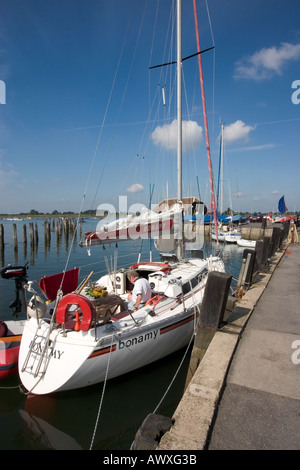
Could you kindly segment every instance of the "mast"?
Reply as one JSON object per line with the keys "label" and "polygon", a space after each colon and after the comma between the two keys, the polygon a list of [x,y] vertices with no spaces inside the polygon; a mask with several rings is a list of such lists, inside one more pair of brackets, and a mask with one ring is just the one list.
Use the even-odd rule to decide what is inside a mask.
{"label": "mast", "polygon": [[181,61],[182,50],[181,52],[182,47],[181,43],[182,41],[181,18],[182,11],[181,6],[181,0],[177,0],[177,120],[178,124],[177,147],[177,197],[180,202],[182,198],[182,59]]}
{"label": "mast", "polygon": [[[182,27],[181,23],[182,11],[182,0],[177,0],[177,123],[178,127],[177,140],[177,199],[180,204],[182,200],[182,45]],[[181,239],[178,240],[176,250],[177,257],[179,260],[182,259],[183,255],[182,232],[181,235]],[[180,224],[182,224],[182,220],[180,220]]]}
{"label": "mast", "polygon": [[209,174],[211,193],[211,203],[213,211],[214,217],[214,222],[217,241],[218,244],[218,235],[217,218],[215,200],[213,182],[213,178],[210,148],[208,132],[208,128],[206,108],[205,96],[203,76],[201,55],[200,52],[200,44],[198,22],[197,17],[197,13],[196,0],[193,0],[194,6],[194,15],[195,19],[196,35],[198,54],[198,62],[199,66],[200,78],[201,89],[203,109],[205,129],[206,142],[208,162],[209,170]]}
{"label": "mast", "polygon": [[220,164],[221,165],[220,172],[220,214],[224,213],[223,212],[223,170],[224,146],[223,136],[224,132],[224,125],[222,122],[221,129],[221,145]]}

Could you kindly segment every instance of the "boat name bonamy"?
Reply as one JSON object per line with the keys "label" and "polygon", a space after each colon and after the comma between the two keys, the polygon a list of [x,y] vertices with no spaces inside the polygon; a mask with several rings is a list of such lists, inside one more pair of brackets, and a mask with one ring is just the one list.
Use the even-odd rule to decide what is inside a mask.
{"label": "boat name bonamy", "polygon": [[137,344],[142,343],[149,340],[156,339],[158,332],[158,330],[154,331],[151,331],[143,335],[129,339],[125,341],[119,341],[119,349],[123,349],[125,347],[129,347]]}
{"label": "boat name bonamy", "polygon": [[[43,337],[40,337],[38,336],[33,343],[34,344],[30,343],[30,347],[33,354],[34,353],[38,355],[41,355],[43,351],[43,347],[42,342]],[[54,357],[53,358],[57,359],[61,359],[61,357],[64,352],[56,349],[54,350],[51,348],[50,347],[51,351],[50,355]]]}

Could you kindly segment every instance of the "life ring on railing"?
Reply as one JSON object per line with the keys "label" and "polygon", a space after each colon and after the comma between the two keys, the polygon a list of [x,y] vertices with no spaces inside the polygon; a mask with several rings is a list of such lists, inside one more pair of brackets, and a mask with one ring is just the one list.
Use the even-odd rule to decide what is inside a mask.
{"label": "life ring on railing", "polygon": [[68,310],[71,305],[76,305],[81,309],[82,315],[82,319],[80,323],[80,330],[84,331],[88,331],[92,321],[94,314],[94,307],[90,301],[85,297],[79,294],[71,293],[63,297],[58,304],[56,312],[56,321],[60,324],[66,323],[67,319],[67,314]]}
{"label": "life ring on railing", "polygon": [[155,307],[159,301],[163,299],[164,295],[155,295],[155,296],[151,298],[146,302],[145,306],[150,305],[148,306]]}

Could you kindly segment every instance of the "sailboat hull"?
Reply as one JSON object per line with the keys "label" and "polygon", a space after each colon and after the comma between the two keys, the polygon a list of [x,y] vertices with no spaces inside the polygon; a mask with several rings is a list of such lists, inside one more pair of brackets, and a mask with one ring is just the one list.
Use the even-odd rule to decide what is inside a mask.
{"label": "sailboat hull", "polygon": [[[93,329],[88,334],[73,331],[67,333],[67,342],[58,333],[51,335],[53,345],[48,357],[44,361],[41,368],[35,376],[42,346],[40,339],[46,325],[41,324],[41,336],[37,337],[29,362],[23,371],[22,367],[26,354],[32,345],[32,337],[36,327],[34,319],[30,320],[24,329],[20,354],[19,371],[22,382],[26,389],[37,394],[47,394],[57,391],[69,390],[88,386],[109,379],[123,375],[167,356],[187,345],[191,338],[193,333],[195,316],[193,308],[176,315],[166,321],[156,321],[151,325],[147,324],[136,328],[132,331],[124,332],[118,334],[117,330],[101,338],[100,341],[95,341],[95,333]],[[43,375],[44,369],[45,366],[47,372]],[[111,323],[108,328],[114,328]]]}
{"label": "sailboat hull", "polygon": [[[164,263],[140,263],[140,273],[152,266],[153,270],[148,276],[151,281],[162,294],[153,298],[142,308],[132,313],[121,308],[108,319],[102,317],[88,328],[83,327],[84,322],[82,317],[81,328],[76,328],[75,312],[79,306],[70,306],[70,319],[65,316],[63,320],[56,314],[56,323],[51,324],[49,319],[41,319],[38,324],[36,317],[29,319],[24,328],[19,357],[19,375],[23,385],[31,393],[40,395],[84,387],[126,374],[163,358],[186,346],[192,340],[200,310],[209,270],[225,271],[223,262],[213,256],[210,261],[197,259],[179,263],[172,270],[166,271]],[[108,285],[110,276],[100,278],[101,286],[106,279]],[[111,293],[106,299],[121,297]],[[82,303],[82,295],[77,297]],[[123,273],[116,273],[116,278]],[[68,298],[74,298],[73,293]],[[63,297],[62,302],[67,304]]]}
{"label": "sailboat hull", "polygon": [[[238,240],[241,239],[241,232],[237,231],[231,231],[227,232],[218,232],[218,241],[221,242],[233,243],[237,243]],[[215,232],[212,232],[212,238],[213,240],[217,240],[217,236],[216,236]]]}

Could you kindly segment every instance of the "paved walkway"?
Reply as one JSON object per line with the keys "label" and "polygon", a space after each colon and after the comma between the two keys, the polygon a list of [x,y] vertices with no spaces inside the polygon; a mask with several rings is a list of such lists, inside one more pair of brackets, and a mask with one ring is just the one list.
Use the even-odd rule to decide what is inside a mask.
{"label": "paved walkway", "polygon": [[192,378],[173,416],[174,424],[163,436],[156,450],[221,450],[300,449],[300,245],[287,245],[286,251],[276,252],[268,273],[260,273],[259,277],[243,297],[239,300],[231,313],[227,312],[226,325],[216,332],[204,356]]}
{"label": "paved walkway", "polygon": [[288,246],[273,274],[266,289],[263,293],[252,313],[240,340],[229,370],[223,395],[219,403],[217,416],[212,428],[208,450],[238,449],[242,450],[279,449],[300,449],[300,245]]}

